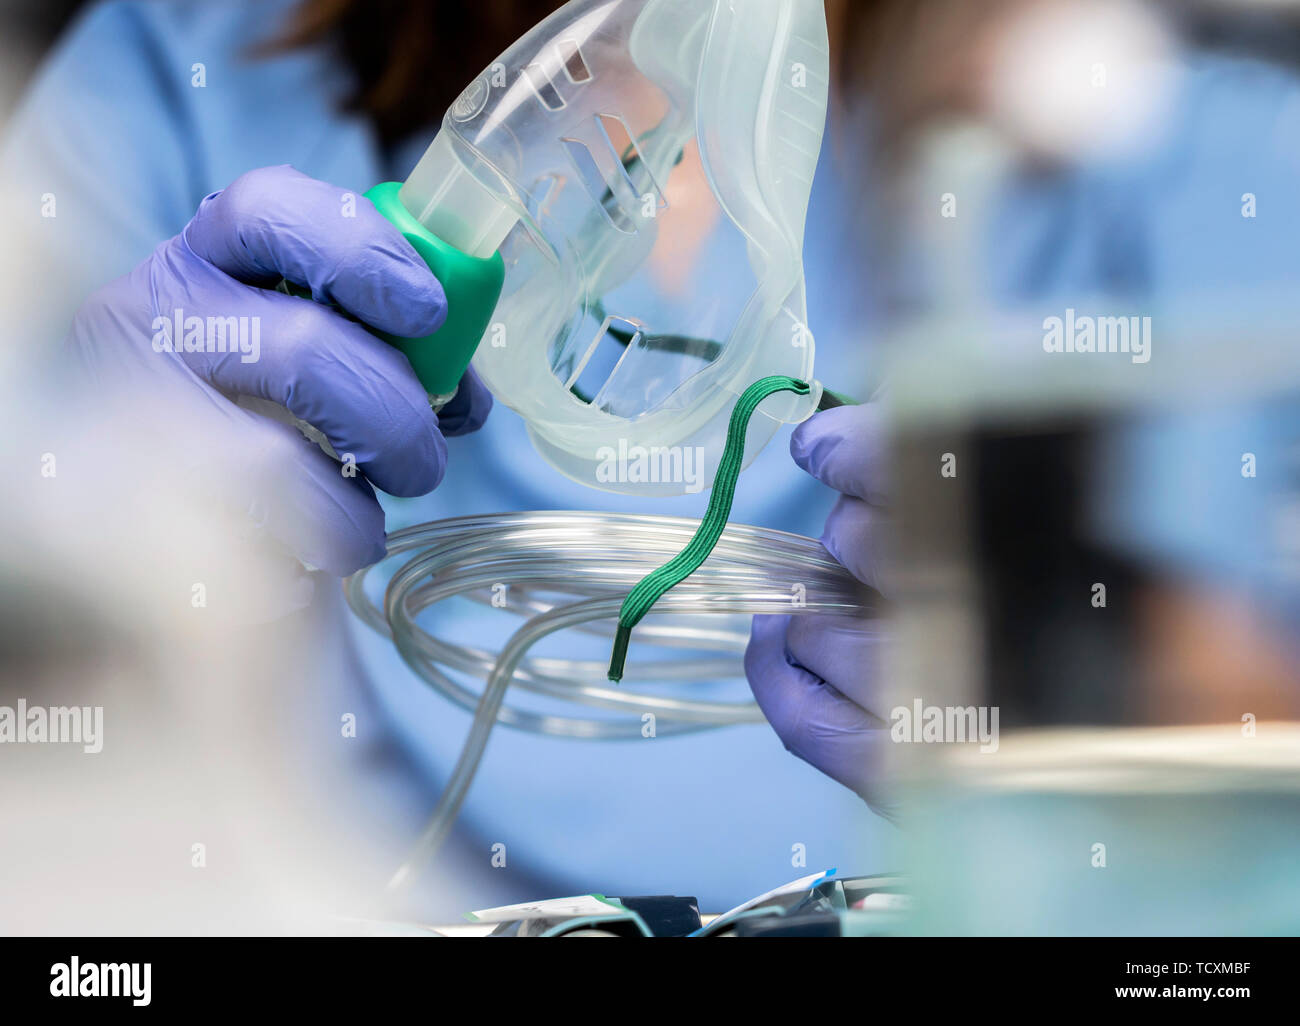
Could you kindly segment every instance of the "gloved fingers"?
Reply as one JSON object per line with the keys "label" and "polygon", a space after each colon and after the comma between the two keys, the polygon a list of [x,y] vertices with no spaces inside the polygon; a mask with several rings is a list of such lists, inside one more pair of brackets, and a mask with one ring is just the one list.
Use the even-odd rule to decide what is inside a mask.
{"label": "gloved fingers", "polygon": [[291,558],[341,577],[378,560],[386,553],[383,512],[371,488],[361,476],[346,478],[341,467],[291,426],[248,412],[234,404],[175,359],[160,356],[148,362],[159,367],[148,388],[134,394],[114,391],[105,395],[106,417],[118,436],[152,438],[153,458],[168,468],[171,484],[200,508],[213,508],[226,514],[235,525],[229,541],[236,546],[270,547],[284,558]]}
{"label": "gloved fingers", "polygon": [[819,412],[796,428],[791,437],[790,450],[797,465],[815,478],[840,492],[863,500],[873,505],[885,506],[889,504],[889,483],[884,416],[878,402],[854,406],[848,405]]}
{"label": "gloved fingers", "polygon": [[455,397],[438,412],[438,422],[444,436],[457,436],[471,433],[480,429],[485,422],[493,404],[492,396],[475,371],[469,367],[461,380]]}
{"label": "gloved fingers", "polygon": [[876,808],[884,802],[882,778],[887,768],[889,733],[863,708],[811,671],[791,663],[786,651],[787,616],[756,616],[745,658],[746,673],[757,702],[787,750],[850,789]]}
{"label": "gloved fingers", "polygon": [[282,277],[309,288],[317,302],[335,303],[371,327],[403,337],[420,337],[434,333],[446,320],[447,300],[442,286],[403,235],[364,197],[305,175],[286,165],[248,171],[225,189],[206,197],[183,234],[194,253],[232,277],[252,285],[273,285]]}
{"label": "gloved fingers", "polygon": [[827,681],[838,691],[873,716],[878,727],[887,725],[879,716],[878,686],[884,648],[888,638],[883,622],[874,618],[822,615],[794,615],[787,629],[785,639],[785,656],[822,680]]}
{"label": "gloved fingers", "polygon": [[375,485],[396,496],[424,495],[439,485],[445,469],[446,446],[428,398],[403,354],[323,304],[225,280],[221,272],[193,259],[181,242],[181,251],[171,250],[157,258],[170,266],[168,305],[197,313],[225,317],[257,344],[188,347],[183,340],[172,340],[178,354],[199,376],[227,393],[248,395],[276,402],[324,433],[339,456],[360,468]]}
{"label": "gloved fingers", "polygon": [[382,559],[386,552],[384,514],[371,487],[362,476],[346,477],[343,468],[289,426],[231,407],[233,421],[238,422],[245,445],[229,468],[230,495],[241,504],[255,534],[265,534],[306,565],[342,577]]}
{"label": "gloved fingers", "polygon": [[752,620],[750,640],[744,657],[746,675],[757,703],[767,719],[784,741],[783,726],[795,722],[799,717],[809,689],[803,686],[795,687],[787,686],[785,680],[791,668],[785,658],[785,642],[786,634],[792,615],[755,615]]}
{"label": "gloved fingers", "polygon": [[842,494],[829,514],[825,524],[821,540],[827,551],[859,581],[883,593],[888,593],[890,589],[887,584],[890,568],[888,564],[892,526],[888,512],[859,498]]}

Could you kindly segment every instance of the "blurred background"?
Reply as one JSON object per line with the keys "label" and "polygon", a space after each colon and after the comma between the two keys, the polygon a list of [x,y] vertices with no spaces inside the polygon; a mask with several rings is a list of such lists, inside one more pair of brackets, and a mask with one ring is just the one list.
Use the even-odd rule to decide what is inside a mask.
{"label": "blurred background", "polygon": [[[907,798],[900,837],[863,830],[864,870],[901,869],[913,880],[917,931],[973,933],[1294,933],[1300,930],[1300,368],[1294,346],[1300,291],[1300,4],[1277,0],[937,0],[827,1],[837,81],[807,243],[810,319],[844,392],[885,397],[899,497],[885,591],[894,602],[896,635],[883,706],[996,706],[1002,736],[994,754],[955,745],[897,745],[897,779]],[[340,684],[338,667],[360,674],[315,608],[271,626],[193,613],[191,582],[245,596],[274,590],[254,556],[214,527],[148,446],[98,439],[36,374],[49,348],[30,298],[55,283],[77,296],[109,270],[68,245],[63,273],[30,257],[30,221],[14,215],[0,261],[10,333],[1,364],[0,432],[22,455],[14,500],[1,506],[3,705],[45,692],[105,709],[106,729],[129,739],[90,759],[63,745],[0,749],[0,928],[7,932],[339,929],[337,916],[428,919],[552,892],[543,872],[468,884],[470,860],[451,851],[418,898],[396,909],[377,895],[430,791],[388,747],[361,739],[327,756],[318,742],[348,714],[381,716]],[[48,50],[90,4],[4,1],[0,8],[0,119],[9,120]],[[1131,352],[1054,349],[1050,323],[1124,320]],[[485,4],[500,22],[495,54],[548,5]],[[458,72],[431,82],[420,111],[440,113],[459,89]],[[78,460],[79,473],[39,477],[31,452]],[[200,888],[176,850],[212,852]],[[371,94],[380,126],[419,123]],[[400,55],[360,53],[359,68],[396,67]],[[382,770],[383,802],[355,780]],[[393,15],[457,5],[388,3]],[[304,649],[336,672],[303,671]]]}
{"label": "blurred background", "polygon": [[[1295,871],[1300,803],[1300,585],[1295,556],[1300,529],[1300,365],[1293,345],[1300,267],[1285,226],[1300,216],[1291,183],[1300,167],[1300,97],[1294,85],[1296,6],[1288,4],[1056,4],[1002,5],[1008,20],[988,31],[974,90],[939,114],[908,116],[898,131],[903,165],[880,222],[893,225],[883,243],[904,268],[882,343],[897,467],[896,657],[887,705],[997,708],[1002,738],[995,754],[960,745],[897,745],[895,753],[911,825],[903,830],[922,933],[1295,933],[1300,927],[1300,878]],[[1147,352],[1061,351],[1051,333],[1064,323],[1119,318],[1146,335]],[[969,5],[967,33],[985,33]]]}

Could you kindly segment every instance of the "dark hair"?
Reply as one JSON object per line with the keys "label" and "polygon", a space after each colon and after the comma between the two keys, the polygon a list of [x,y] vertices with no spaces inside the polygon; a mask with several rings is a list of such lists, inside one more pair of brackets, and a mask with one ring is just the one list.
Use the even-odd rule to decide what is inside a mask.
{"label": "dark hair", "polygon": [[934,116],[949,110],[961,102],[960,82],[972,54],[973,38],[982,27],[1024,0],[827,0],[835,85],[847,109],[868,101],[874,116],[877,158],[899,157],[912,135]]}
{"label": "dark hair", "polygon": [[[472,78],[491,64],[516,38],[560,6],[564,0],[300,0],[280,33],[254,50],[255,55],[273,55],[312,45],[333,45],[353,74],[354,86],[344,102],[346,109],[367,115],[384,143],[394,143],[435,122]],[[916,53],[927,5],[923,0],[826,0],[837,89],[849,100],[868,94],[895,116],[884,118],[885,135],[892,135],[919,113],[907,99],[913,66],[926,67]],[[957,6],[970,0],[946,0],[939,8]]]}
{"label": "dark hair", "polygon": [[254,50],[254,55],[267,56],[321,43],[334,46],[353,74],[355,86],[344,101],[345,109],[368,115],[384,144],[396,143],[419,129],[433,125],[465,86],[503,52],[518,37],[559,6],[562,0],[301,0],[280,33]]}

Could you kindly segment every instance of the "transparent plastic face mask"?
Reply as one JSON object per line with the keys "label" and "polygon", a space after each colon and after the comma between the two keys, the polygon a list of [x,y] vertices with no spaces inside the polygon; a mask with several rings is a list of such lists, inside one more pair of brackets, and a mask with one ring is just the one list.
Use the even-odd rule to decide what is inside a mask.
{"label": "transparent plastic face mask", "polygon": [[[475,256],[499,250],[506,265],[503,291],[473,364],[495,395],[524,418],[539,453],[565,474],[591,487],[636,494],[676,494],[708,486],[722,453],[730,408],[747,385],[767,374],[784,374],[812,382],[813,338],[807,326],[801,253],[805,215],[825,120],[829,64],[822,0],[573,0],[525,35],[465,90],[446,115],[440,135],[400,191],[402,204],[432,231]],[[747,462],[783,423],[801,420],[813,412],[822,392],[816,385],[808,396],[778,395],[765,402],[749,428]]]}

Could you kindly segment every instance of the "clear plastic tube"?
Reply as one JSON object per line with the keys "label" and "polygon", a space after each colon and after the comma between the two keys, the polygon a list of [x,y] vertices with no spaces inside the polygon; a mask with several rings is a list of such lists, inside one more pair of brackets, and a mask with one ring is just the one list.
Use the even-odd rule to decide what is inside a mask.
{"label": "clear plastic tube", "polygon": [[[861,586],[815,540],[764,528],[729,524],[711,556],[698,570],[661,599],[635,633],[628,676],[676,686],[671,694],[641,691],[607,681],[608,659],[529,657],[531,647],[561,629],[612,637],[614,625],[627,591],[683,548],[698,527],[697,519],[590,512],[524,512],[454,518],[400,530],[389,536],[387,565],[406,557],[391,576],[381,605],[369,600],[364,586],[371,567],[348,578],[344,586],[349,605],[364,622],[393,641],[409,667],[439,693],[476,714],[448,784],[410,857],[389,884],[396,888],[437,851],[457,817],[495,724],[573,739],[640,738],[645,713],[654,713],[656,734],[672,734],[764,720],[752,701],[719,701],[688,696],[690,686],[743,676],[741,658],[749,634],[736,617],[762,613],[870,616]],[[428,607],[457,596],[487,603],[501,584],[512,594],[512,610],[532,614],[496,655],[432,635],[416,623]],[[559,716],[505,703],[511,685],[525,691],[622,716]],[[684,649],[707,654],[651,660],[643,657],[650,649]],[[468,687],[453,675],[486,681],[481,692]]]}

